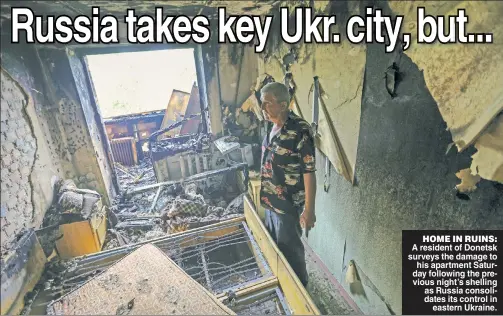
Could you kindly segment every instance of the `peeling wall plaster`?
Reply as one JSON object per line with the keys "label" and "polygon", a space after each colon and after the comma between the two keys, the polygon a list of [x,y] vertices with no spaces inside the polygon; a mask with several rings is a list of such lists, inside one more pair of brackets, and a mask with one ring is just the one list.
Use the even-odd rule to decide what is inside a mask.
{"label": "peeling wall plaster", "polygon": [[40,81],[33,76],[35,72],[24,64],[24,60],[31,60],[34,56],[26,52],[11,55],[3,51],[2,56],[1,85],[1,168],[1,194],[2,214],[0,219],[1,223],[1,256],[6,255],[17,235],[27,228],[38,228],[41,224],[46,211],[52,202],[53,194],[54,181],[63,174],[58,158],[52,154],[52,139],[48,131],[45,116],[41,110],[44,105],[43,89]]}
{"label": "peeling wall plaster", "polygon": [[[312,102],[313,95],[311,91],[315,76],[319,77],[320,85],[326,93],[324,98],[330,117],[325,117],[320,104],[319,115],[319,129],[321,136],[318,143],[320,149],[329,159],[338,172],[342,173],[342,163],[338,158],[335,141],[330,132],[328,120],[332,123],[340,140],[344,153],[348,160],[350,169],[350,177],[353,178],[355,167],[360,124],[361,102],[365,63],[366,49],[365,45],[355,45],[344,39],[340,44],[323,44],[317,45],[303,44],[294,48],[296,60],[291,66],[291,72],[297,87],[296,97],[303,115],[308,122],[312,122]],[[284,64],[284,56],[291,54],[290,47],[284,43],[272,50],[272,55],[263,54],[259,60],[259,75],[268,74],[274,77],[275,81],[283,81],[285,73]],[[351,12],[357,13],[359,9],[359,2],[349,2]],[[325,9],[328,5],[323,1],[317,5]],[[273,45],[278,40],[270,39]]]}
{"label": "peeling wall plaster", "polygon": [[[319,189],[316,197],[317,223],[309,236],[309,243],[338,280],[342,283],[348,262],[353,258],[369,282],[363,284],[364,296],[354,294],[352,297],[365,314],[401,314],[401,282],[396,276],[401,274],[401,230],[406,229],[476,229],[503,228],[503,194],[499,185],[483,179],[477,184],[478,189],[469,193],[470,201],[462,200],[456,196],[455,187],[460,182],[455,173],[470,166],[471,149],[461,153],[453,151],[446,154],[446,149],[452,138],[445,125],[442,111],[430,95],[426,72],[434,72],[440,64],[421,71],[407,55],[385,54],[383,45],[370,44],[362,47],[348,44],[344,41],[336,45],[308,44],[288,46],[270,37],[271,47],[259,57],[259,74],[268,73],[281,82],[284,74],[283,63],[293,47],[298,58],[290,67],[299,90],[297,94],[301,108],[307,119],[311,120],[311,103],[307,97],[315,74],[319,76],[321,84],[330,97],[325,101],[333,114],[332,119],[345,149],[351,157],[357,181],[353,186],[343,179],[340,174],[332,173],[329,180],[331,186],[328,194]],[[395,98],[391,98],[386,89],[384,78],[385,71],[393,62],[397,63],[402,76]],[[318,188],[323,187],[323,159],[317,159]],[[499,130],[494,127],[486,131],[494,135],[490,140],[498,140]],[[435,81],[448,82],[453,74],[436,72],[446,76]],[[315,2],[319,10],[332,10],[331,6]],[[356,11],[357,2],[346,1],[350,11]],[[483,70],[476,68],[483,79],[490,68]],[[421,55],[422,60],[432,60],[436,55]],[[478,150],[494,150],[496,144],[492,144]],[[350,294],[349,286],[343,285]]]}
{"label": "peeling wall plaster", "polygon": [[[99,145],[101,141],[94,112],[87,113],[91,121],[89,128],[80,102],[81,98],[75,87],[71,68],[64,51],[49,49],[37,50],[27,46],[2,43],[2,90],[1,122],[2,152],[2,216],[1,220],[2,242],[2,253],[6,252],[10,241],[25,227],[40,227],[45,212],[50,206],[53,196],[53,186],[57,178],[73,179],[79,187],[97,190],[107,199],[109,183],[104,182],[101,168],[110,170],[110,166],[103,167],[105,155],[100,147],[95,151],[91,134],[95,137],[94,141]],[[91,101],[87,89],[84,96],[89,110]],[[80,86],[86,86],[81,77]],[[83,69],[76,73],[82,76]]]}
{"label": "peeling wall plaster", "polygon": [[[503,1],[390,1],[390,6],[395,14],[405,15],[403,32],[412,32],[413,45],[405,52],[423,71],[427,85],[438,106],[456,145],[461,152],[474,142],[477,149],[488,145],[476,144],[480,141],[484,142],[484,130],[494,119],[497,114],[503,112],[503,91],[500,86],[503,81],[503,24],[500,19],[503,14]],[[417,7],[425,7],[426,13],[436,15],[456,15],[458,9],[464,8],[469,21],[466,27],[466,33],[486,33],[491,32],[493,36],[493,44],[418,44],[414,42],[417,37]],[[493,171],[483,171],[482,161],[492,169],[503,168],[502,150],[503,144],[503,138],[492,140],[493,145],[491,150],[481,150],[474,158],[479,165],[480,175],[485,178],[503,183],[501,175]],[[472,165],[471,170],[477,174],[477,165]],[[500,119],[499,124],[501,129],[503,125]]]}
{"label": "peeling wall plaster", "polygon": [[[323,192],[323,161],[317,160],[318,190],[316,199],[317,219],[316,226],[309,234],[309,243],[338,280],[342,283],[349,260],[353,259],[361,272],[367,276],[368,282],[362,284],[366,295],[350,295],[365,314],[389,314],[390,310],[399,316],[401,312],[401,281],[396,276],[401,274],[401,231],[407,229],[503,229],[503,191],[496,184],[486,180],[479,181],[477,190],[468,193],[470,200],[463,200],[457,197],[455,187],[460,181],[454,174],[470,166],[470,152],[457,153],[453,150],[446,155],[444,150],[452,140],[435,102],[425,85],[421,72],[407,56],[403,56],[398,64],[405,77],[397,89],[397,97],[391,100],[383,84],[382,76],[393,56],[385,53],[382,45],[373,44],[367,47],[367,57],[361,113],[356,165],[357,185],[352,186],[338,174],[332,173],[329,180],[330,188],[328,193]],[[347,291],[351,293],[349,286],[343,284]]]}
{"label": "peeling wall plaster", "polygon": [[240,108],[246,100],[255,92],[255,88],[258,75],[258,63],[257,56],[254,51],[254,47],[250,45],[234,44],[223,44],[219,46],[219,72],[220,92],[223,115],[223,123],[226,133],[239,137],[242,142],[251,143],[258,142],[257,136],[259,129],[259,123],[255,115],[250,111],[244,111]]}
{"label": "peeling wall plaster", "polygon": [[476,142],[475,147],[478,151],[472,156],[471,173],[475,175],[479,174],[482,178],[489,179],[503,183],[503,113],[501,113],[488,127]]}
{"label": "peeling wall plaster", "polygon": [[221,97],[222,103],[229,105],[240,106],[248,98],[256,84],[258,73],[257,56],[254,51],[254,47],[249,45],[235,44],[224,44],[219,46],[219,70]]}

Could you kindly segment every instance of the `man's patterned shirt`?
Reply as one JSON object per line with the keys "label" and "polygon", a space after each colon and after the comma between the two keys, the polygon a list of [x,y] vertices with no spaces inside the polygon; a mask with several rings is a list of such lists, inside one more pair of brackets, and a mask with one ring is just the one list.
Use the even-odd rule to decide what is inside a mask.
{"label": "man's patterned shirt", "polygon": [[303,174],[315,172],[315,147],[310,124],[292,112],[290,112],[286,121],[279,132],[269,141],[270,128],[268,129],[267,134],[262,144],[261,175],[261,190],[260,194],[262,206],[273,211],[284,214],[293,212],[295,215],[302,213],[305,202],[305,192]]}

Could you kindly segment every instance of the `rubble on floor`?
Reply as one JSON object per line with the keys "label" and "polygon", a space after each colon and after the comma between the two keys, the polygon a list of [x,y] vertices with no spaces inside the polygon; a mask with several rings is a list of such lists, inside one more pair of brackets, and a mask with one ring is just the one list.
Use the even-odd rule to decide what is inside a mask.
{"label": "rubble on floor", "polygon": [[145,185],[152,184],[156,183],[156,179],[152,165],[151,159],[147,157],[140,161],[138,165],[127,167],[121,165],[117,163],[115,164],[117,172],[118,181],[121,188],[127,188],[133,186],[140,186]]}
{"label": "rubble on floor", "polygon": [[[63,235],[60,225],[85,220],[91,223],[97,214],[106,220],[106,233],[90,238],[101,240],[102,246],[93,252],[106,251],[121,251],[120,247],[151,241],[193,228],[204,226],[242,216],[244,209],[242,187],[235,181],[243,181],[247,187],[248,171],[245,163],[237,164],[218,170],[210,170],[185,179],[175,180],[168,183],[158,183],[151,160],[147,158],[134,166],[116,165],[116,172],[120,185],[120,191],[109,207],[101,205],[101,196],[95,191],[79,189],[72,180],[59,181],[55,203],[46,214],[42,228],[37,232],[37,236],[45,236],[40,241],[47,257],[53,256],[55,248],[60,256],[53,257],[47,265],[40,286],[26,297],[26,311],[38,313],[38,307],[32,306],[33,300],[38,294],[48,292],[52,293],[48,301],[59,297],[84,280],[94,276],[96,271],[88,271],[75,277],[65,278],[72,270],[80,259],[72,259],[83,254],[61,256],[59,244]],[[70,234],[66,239],[82,239],[79,234]],[[243,169],[244,179],[239,178],[237,171]],[[85,246],[78,241],[71,246]],[[39,296],[38,300],[44,299]]]}
{"label": "rubble on floor", "polygon": [[150,149],[153,154],[163,153],[167,155],[174,155],[177,153],[188,151],[200,152],[209,147],[210,143],[211,136],[208,134],[199,134],[197,135],[186,135],[164,139],[159,140],[151,141]]}
{"label": "rubble on floor", "polygon": [[109,217],[110,228],[105,242],[104,249],[109,249],[159,237],[193,228],[211,224],[239,216],[244,212],[242,194],[229,201],[224,197],[212,198],[197,191],[196,183],[186,185],[181,193],[182,188],[165,188],[159,195],[156,208],[151,211],[151,204],[157,192],[145,192],[134,195],[125,203],[118,203],[111,207]]}
{"label": "rubble on floor", "polygon": [[[122,193],[115,199],[108,215],[109,228],[103,249],[105,250],[156,238],[198,227],[212,224],[239,216],[244,213],[243,204],[243,197],[223,181],[205,179],[193,182],[155,188],[134,194],[129,194],[127,190],[155,183],[155,177],[150,160],[143,160],[139,166],[122,167],[121,173],[125,175],[121,179]],[[133,181],[133,177],[139,177],[138,181]],[[150,177],[154,178],[153,182]]]}

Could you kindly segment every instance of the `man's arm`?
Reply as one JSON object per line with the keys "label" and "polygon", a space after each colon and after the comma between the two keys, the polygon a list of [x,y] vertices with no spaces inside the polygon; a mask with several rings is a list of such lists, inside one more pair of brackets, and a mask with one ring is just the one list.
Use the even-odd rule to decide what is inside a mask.
{"label": "man's arm", "polygon": [[314,171],[309,173],[305,173],[303,176],[305,188],[305,207],[304,211],[301,216],[301,221],[304,227],[308,230],[314,227],[315,221],[316,221],[315,210],[316,185],[316,175]]}
{"label": "man's arm", "polygon": [[307,231],[313,227],[316,220],[315,213],[316,180],[316,165],[314,141],[313,137],[309,131],[305,131],[301,137],[298,145],[301,161],[301,172],[303,177],[305,193],[305,201],[304,210],[301,216],[300,221],[302,226]]}

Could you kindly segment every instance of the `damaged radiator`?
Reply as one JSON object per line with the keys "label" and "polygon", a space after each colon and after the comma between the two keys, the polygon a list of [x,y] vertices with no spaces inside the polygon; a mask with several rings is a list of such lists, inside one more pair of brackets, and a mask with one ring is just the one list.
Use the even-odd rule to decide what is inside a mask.
{"label": "damaged radiator", "polygon": [[115,161],[123,165],[130,166],[138,164],[138,157],[136,147],[136,142],[135,138],[131,137],[125,137],[123,138],[119,138],[111,139],[110,142],[112,153]]}
{"label": "damaged radiator", "polygon": [[200,134],[202,135],[187,135],[151,142],[151,156],[157,181],[160,182],[184,179],[194,175],[213,170],[222,169],[228,165],[228,161],[226,157],[222,155],[210,144],[208,135]]}

